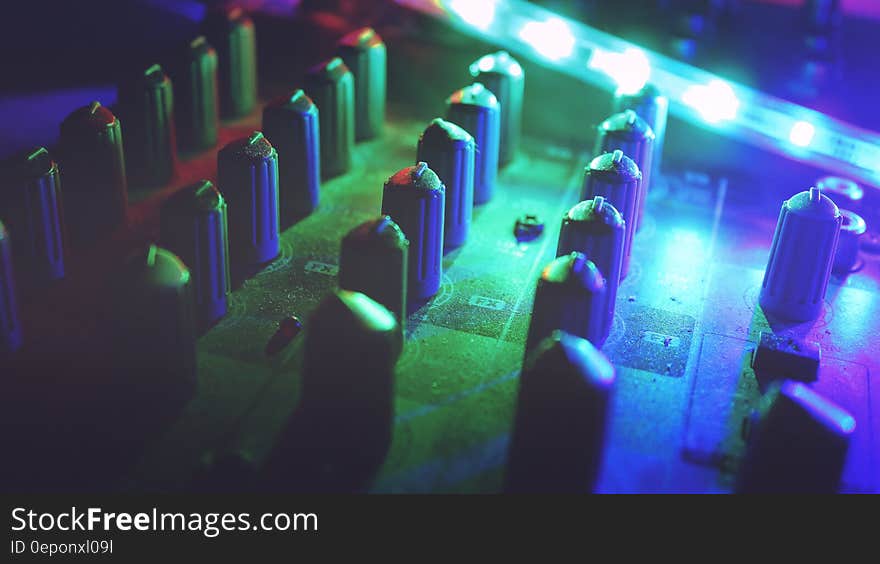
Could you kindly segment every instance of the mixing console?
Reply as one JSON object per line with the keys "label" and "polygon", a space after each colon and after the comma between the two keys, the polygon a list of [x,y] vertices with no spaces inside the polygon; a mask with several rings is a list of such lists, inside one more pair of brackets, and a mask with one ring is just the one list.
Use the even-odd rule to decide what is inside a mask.
{"label": "mixing console", "polygon": [[[672,112],[679,102],[650,81],[615,94],[556,69],[552,40],[541,56],[453,29],[423,3],[453,14],[459,2],[310,3],[256,2],[251,12],[180,3],[162,44],[124,51],[125,65],[66,84],[50,97],[8,95],[0,101],[7,124],[21,123],[20,108],[41,114],[24,126],[3,127],[5,160],[0,197],[0,365],[6,389],[1,397],[4,491],[659,492],[880,492],[880,336],[880,195],[866,178],[850,179],[832,166],[756,147],[729,131],[701,128]],[[683,59],[682,34],[677,31],[670,51]],[[772,17],[800,11],[764,6]],[[100,86],[110,76],[119,89]]]}

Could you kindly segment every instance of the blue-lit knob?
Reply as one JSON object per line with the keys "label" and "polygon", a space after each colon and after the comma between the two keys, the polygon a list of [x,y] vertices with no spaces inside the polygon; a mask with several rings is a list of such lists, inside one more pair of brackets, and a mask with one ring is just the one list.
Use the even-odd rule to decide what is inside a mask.
{"label": "blue-lit knob", "polygon": [[598,347],[604,342],[606,293],[604,277],[595,264],[582,254],[577,252],[558,257],[545,267],[537,284],[526,343],[526,354],[533,350],[539,342],[558,330],[586,339]]}
{"label": "blue-lit knob", "polygon": [[737,490],[746,493],[836,493],[839,487],[851,439],[856,427],[856,421],[850,414],[817,393],[803,383],[791,381],[780,381],[771,385],[754,415],[745,458],[738,476]]}
{"label": "blue-lit knob", "polygon": [[556,331],[540,342],[526,359],[520,378],[516,411],[508,454],[504,490],[508,492],[587,493],[594,491],[601,467],[615,376],[614,366],[588,341],[561,331]]}
{"label": "blue-lit knob", "polygon": [[60,160],[65,182],[65,218],[74,244],[88,244],[109,235],[127,222],[127,180],[120,120],[108,109],[96,101],[73,112],[62,122],[60,129]]}
{"label": "blue-lit knob", "polygon": [[197,317],[200,331],[206,329],[226,314],[230,283],[227,229],[227,205],[220,193],[209,180],[202,180],[180,190],[162,205],[160,219],[160,240],[163,246],[175,254],[188,266],[193,277]]}
{"label": "blue-lit knob", "polygon": [[[649,125],[655,136],[653,147],[651,174],[654,179],[661,169],[669,102],[667,98],[653,84],[646,84],[642,89],[633,94],[616,94],[614,98],[614,112],[623,112],[629,109],[634,111]],[[641,220],[641,211],[645,206],[640,206],[639,223]]]}
{"label": "blue-lit knob", "polygon": [[14,352],[20,348],[23,342],[23,337],[16,291],[16,284],[10,237],[4,225],[0,222],[0,356]]}
{"label": "blue-lit knob", "polygon": [[610,153],[618,149],[635,162],[642,175],[641,181],[636,201],[635,215],[629,216],[618,206],[626,221],[633,224],[633,231],[638,230],[650,186],[652,165],[655,141],[655,134],[650,126],[642,117],[632,110],[625,110],[606,119],[599,127],[594,154]]}
{"label": "blue-lit knob", "polygon": [[621,280],[628,274],[635,219],[642,175],[636,164],[620,150],[616,150],[612,153],[606,153],[594,158],[586,169],[580,200],[589,200],[601,196],[617,210],[625,222],[624,244],[621,271]]}
{"label": "blue-lit knob", "polygon": [[276,151],[261,132],[255,132],[250,136],[231,142],[218,153],[218,178],[219,188],[228,205],[231,265],[236,276],[250,272],[261,265],[274,259],[280,253],[279,224],[278,160]]}
{"label": "blue-lit knob", "polygon": [[524,73],[519,63],[506,51],[499,51],[495,53],[485,55],[470,65],[470,72],[475,81],[484,85],[496,96],[500,105],[500,132],[499,165],[503,166],[513,160],[519,147],[522,125],[522,114],[524,91]]}
{"label": "blue-lit knob", "polygon": [[389,216],[402,230],[409,242],[408,268],[409,272],[408,295],[410,302],[420,302],[426,300],[438,292],[441,285],[445,206],[445,188],[439,178],[423,161],[416,165],[405,168],[393,175],[384,185],[382,205],[382,213]]}
{"label": "blue-lit knob", "polygon": [[473,136],[476,144],[476,151],[474,177],[474,204],[482,204],[488,202],[493,197],[498,171],[500,132],[500,105],[494,94],[479,82],[454,92],[447,100],[447,120],[463,128]]}
{"label": "blue-lit knob", "polygon": [[460,127],[450,122],[437,118],[424,130],[419,140],[417,150],[417,162],[425,162],[437,174],[446,189],[444,240],[444,251],[447,252],[465,243],[469,232],[472,218],[475,151],[475,144],[472,136]]}
{"label": "blue-lit knob", "polygon": [[857,264],[861,240],[865,235],[867,228],[865,220],[860,216],[853,212],[843,209],[839,209],[842,216],[841,230],[836,253],[834,258],[833,271],[839,274],[847,274],[853,271]]}
{"label": "blue-lit knob", "polygon": [[572,208],[564,215],[557,248],[557,256],[567,255],[573,252],[578,252],[590,258],[605,278],[605,298],[603,328],[595,345],[600,348],[610,333],[614,316],[617,292],[620,280],[625,238],[625,223],[617,210],[601,196],[596,196],[593,200],[583,201]]}
{"label": "blue-lit knob", "polygon": [[355,136],[357,140],[369,139],[381,134],[384,126],[386,99],[386,47],[380,36],[371,28],[367,27],[353,31],[339,40],[338,53],[353,75],[354,79]]}
{"label": "blue-lit knob", "polygon": [[318,205],[320,188],[320,161],[319,112],[317,106],[299,89],[290,94],[265,105],[263,112],[263,132],[276,150],[278,154],[280,211],[282,229],[289,226],[297,220],[309,215]]}
{"label": "blue-lit knob", "polygon": [[838,244],[842,217],[836,205],[816,187],[792,197],[783,203],[775,231],[759,299],[761,306],[765,312],[773,316],[794,321],[807,321],[817,318],[821,310]]}
{"label": "blue-lit knob", "polygon": [[0,187],[0,216],[13,234],[14,251],[17,270],[23,281],[28,280],[28,286],[37,286],[65,277],[65,263],[66,243],[61,182],[58,166],[45,148],[39,147],[18,155],[11,160],[5,186]]}
{"label": "blue-lit knob", "polygon": [[323,178],[331,178],[348,172],[352,165],[352,154],[355,138],[354,78],[348,68],[338,56],[311,68],[306,75],[305,84],[305,92],[313,101],[319,110],[320,142],[320,170]]}

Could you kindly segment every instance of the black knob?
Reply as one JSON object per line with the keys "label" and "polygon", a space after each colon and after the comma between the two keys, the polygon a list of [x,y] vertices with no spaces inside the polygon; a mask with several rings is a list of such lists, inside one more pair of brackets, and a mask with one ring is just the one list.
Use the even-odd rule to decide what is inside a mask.
{"label": "black knob", "polygon": [[621,278],[625,277],[628,272],[640,186],[642,174],[636,164],[620,150],[616,150],[612,153],[606,153],[594,158],[586,169],[581,199],[588,200],[601,196],[619,212],[625,222],[625,231]]}
{"label": "black knob", "polygon": [[[628,110],[632,110],[643,119],[649,125],[655,136],[653,148],[651,176],[656,179],[661,169],[669,102],[667,98],[653,84],[646,84],[642,89],[633,94],[617,93],[614,98],[614,111],[619,113]],[[640,206],[640,215],[645,206]],[[642,218],[639,214],[639,223]]]}
{"label": "black knob", "polygon": [[217,51],[219,67],[218,80],[222,117],[229,119],[235,119],[247,115],[255,108],[257,101],[257,69],[255,28],[252,20],[239,8],[224,8],[210,11],[204,22],[204,31],[210,43]]}
{"label": "black knob", "polygon": [[851,438],[857,423],[850,414],[817,393],[801,382],[782,381],[771,384],[752,420],[746,455],[738,477],[737,490],[741,492],[788,493],[835,493],[839,487]]}
{"label": "black knob", "polygon": [[446,189],[444,237],[444,253],[464,244],[469,233],[473,210],[473,192],[475,157],[475,144],[472,136],[460,127],[450,122],[437,118],[423,131],[417,146],[417,162],[425,162],[438,176]]}
{"label": "black knob", "polygon": [[229,210],[229,234],[231,263],[234,275],[238,277],[252,273],[255,269],[277,257],[280,251],[279,222],[278,160],[276,151],[261,132],[255,132],[250,136],[231,142],[218,153],[218,179],[219,187],[228,204]]}
{"label": "black knob", "polygon": [[401,334],[405,331],[408,274],[407,265],[409,243],[398,225],[388,215],[364,222],[349,232],[342,240],[339,262],[339,288],[346,290],[361,292],[384,306],[396,316]]}
{"label": "black knob", "polygon": [[289,226],[299,219],[309,215],[318,206],[320,187],[320,165],[319,114],[317,106],[299,89],[291,94],[278,99],[265,106],[263,112],[263,131],[278,153],[280,214],[282,228]]}
{"label": "black knob", "polygon": [[173,108],[174,96],[171,82],[160,65],[154,64],[137,76],[123,83],[119,90],[119,103],[121,115],[126,122],[126,169],[129,176],[130,183],[140,187],[155,187],[167,183],[173,175],[176,161],[176,137]]}
{"label": "black knob", "polygon": [[650,187],[655,134],[646,121],[635,112],[630,109],[607,118],[598,128],[598,135],[594,154],[612,153],[616,150],[620,150],[633,161],[641,172],[641,180],[638,193],[635,202],[636,206],[634,214],[630,216],[619,206],[618,207],[627,222],[632,224],[633,231],[637,230]]}
{"label": "black knob", "polygon": [[58,167],[44,147],[38,147],[11,158],[6,173],[6,184],[0,192],[0,207],[3,219],[12,233],[16,265],[20,276],[28,281],[29,285],[41,285],[64,277],[66,270],[65,263],[66,243],[61,182]]}
{"label": "black knob", "polygon": [[841,230],[842,216],[837,206],[816,187],[797,194],[783,202],[777,224],[759,297],[759,302],[764,312],[778,318],[800,321],[807,321],[817,318],[822,310]]}
{"label": "black knob", "polygon": [[508,454],[505,481],[505,491],[513,493],[539,492],[586,493],[594,491],[600,471],[615,374],[613,365],[588,341],[557,330],[539,343],[524,363],[521,375],[515,417]]}
{"label": "black knob", "polygon": [[175,92],[175,119],[181,150],[193,152],[204,150],[216,146],[218,135],[219,105],[218,80],[217,76],[218,58],[215,49],[209,44],[204,36],[200,36],[189,43],[181,57],[182,61],[173,68],[173,80]]}
{"label": "black knob", "polygon": [[160,240],[163,246],[175,254],[190,268],[195,292],[196,312],[199,330],[203,331],[226,314],[230,283],[229,259],[227,227],[227,206],[221,194],[209,180],[202,180],[180,190],[162,205],[160,219]]}
{"label": "black knob", "polygon": [[317,105],[320,115],[320,145],[321,173],[324,178],[330,178],[346,173],[352,167],[352,152],[355,138],[354,79],[348,68],[338,56],[313,67],[308,71],[305,81],[305,91]]}
{"label": "black knob", "polygon": [[394,369],[399,353],[399,331],[393,313],[362,293],[339,290],[325,298],[312,313],[307,323],[304,347],[301,408],[310,416],[312,432],[323,435],[328,448],[344,448],[345,444],[355,445],[363,451],[388,449],[393,427]]}
{"label": "black knob", "polygon": [[16,290],[16,283],[10,237],[4,225],[0,221],[0,357],[14,352],[22,346],[23,336]]}
{"label": "black knob", "polygon": [[62,123],[60,130],[60,158],[65,180],[65,216],[71,237],[76,244],[87,243],[109,234],[126,223],[127,197],[127,186],[121,123],[111,111],[97,102],[73,111]]}
{"label": "black knob", "polygon": [[606,291],[603,275],[594,264],[581,253],[574,252],[568,255],[558,257],[545,267],[537,284],[530,323],[526,341],[526,354],[533,350],[539,342],[551,335],[553,331],[560,330],[585,339],[599,347],[604,342]]}
{"label": "black knob", "polygon": [[476,149],[474,179],[474,204],[487,203],[493,196],[498,172],[498,166],[500,131],[500,105],[495,95],[479,82],[457,91],[448,98],[446,119],[468,131],[475,139]]}
{"label": "black knob", "polygon": [[524,73],[519,63],[505,51],[500,51],[495,53],[485,55],[470,65],[470,73],[476,82],[483,84],[495,95],[500,105],[500,132],[499,165],[504,166],[514,159],[520,143],[524,86]]}
{"label": "black knob", "polygon": [[426,300],[439,291],[442,275],[443,238],[445,195],[444,186],[435,173],[424,162],[398,171],[385,183],[382,204],[382,213],[389,216],[399,225],[409,242],[408,271],[408,296],[411,301],[418,302]]}
{"label": "black knob", "polygon": [[139,393],[175,396],[192,393],[196,386],[196,329],[192,282],[189,270],[174,254],[155,245],[150,245],[130,257],[116,274],[112,283],[110,336],[115,363],[116,377],[125,381],[127,389],[136,397]]}
{"label": "black knob", "polygon": [[557,256],[567,255],[573,252],[579,252],[590,258],[605,278],[605,298],[603,328],[599,340],[595,345],[601,347],[610,333],[613,322],[617,295],[621,272],[625,237],[625,223],[617,210],[601,196],[597,196],[592,200],[585,201],[576,205],[565,214],[560,232],[557,250]]}
{"label": "black knob", "polygon": [[351,32],[339,40],[338,54],[352,73],[354,78],[355,138],[359,140],[369,139],[381,134],[384,126],[386,98],[386,47],[380,36],[372,28],[366,27]]}

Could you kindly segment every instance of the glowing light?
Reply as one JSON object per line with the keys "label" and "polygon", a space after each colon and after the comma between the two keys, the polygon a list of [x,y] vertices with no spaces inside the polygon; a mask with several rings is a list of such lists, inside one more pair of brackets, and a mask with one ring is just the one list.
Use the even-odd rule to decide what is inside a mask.
{"label": "glowing light", "polygon": [[740,103],[729,84],[719,79],[714,79],[707,84],[690,86],[684,93],[682,97],[682,102],[696,110],[706,122],[714,124],[735,119]]}
{"label": "glowing light", "polygon": [[494,20],[497,0],[452,0],[449,4],[449,8],[463,21],[468,24],[483,30],[487,30]]}
{"label": "glowing light", "polygon": [[589,68],[604,72],[618,84],[618,94],[634,94],[641,90],[649,80],[651,71],[650,63],[642,50],[637,48],[628,48],[621,53],[607,51],[600,49],[594,50],[588,63]]}
{"label": "glowing light", "polygon": [[568,25],[561,18],[551,18],[544,21],[530,21],[523,26],[519,33],[519,37],[530,45],[540,54],[550,60],[557,61],[572,55],[575,44],[575,39]]}
{"label": "glowing light", "polygon": [[800,147],[806,147],[810,145],[815,135],[815,127],[810,123],[803,121],[797,121],[792,127],[789,136],[790,143]]}

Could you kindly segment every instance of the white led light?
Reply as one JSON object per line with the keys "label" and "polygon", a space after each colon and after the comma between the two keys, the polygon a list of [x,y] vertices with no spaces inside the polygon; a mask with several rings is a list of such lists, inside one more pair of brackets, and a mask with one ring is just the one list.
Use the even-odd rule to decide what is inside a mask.
{"label": "white led light", "polygon": [[555,61],[571,56],[575,43],[575,39],[567,24],[560,18],[551,18],[544,21],[531,21],[526,23],[519,32],[519,37],[530,45],[540,54],[548,59]]}
{"label": "white led light", "polygon": [[651,71],[650,63],[642,50],[635,48],[628,48],[621,53],[606,51],[602,49],[595,49],[587,64],[589,68],[602,71],[614,80],[617,85],[617,93],[626,95],[634,94],[641,90],[649,80]]}
{"label": "white led light", "polygon": [[798,121],[793,125],[789,134],[789,139],[791,143],[799,147],[808,147],[812,142],[815,135],[815,128],[811,123],[804,121]]}
{"label": "white led light", "polygon": [[495,17],[495,9],[497,0],[450,0],[448,8],[466,23],[483,30],[487,29],[492,23]]}
{"label": "white led light", "polygon": [[691,85],[682,96],[682,102],[696,110],[707,123],[714,124],[735,119],[740,103],[729,84],[721,80],[715,79],[704,85]]}

